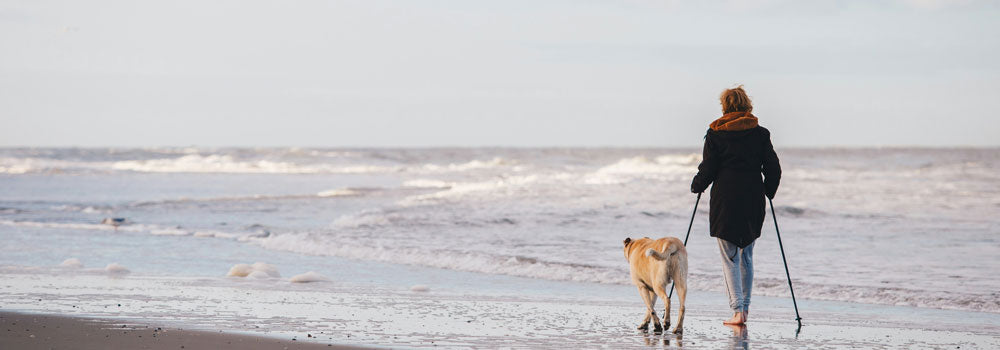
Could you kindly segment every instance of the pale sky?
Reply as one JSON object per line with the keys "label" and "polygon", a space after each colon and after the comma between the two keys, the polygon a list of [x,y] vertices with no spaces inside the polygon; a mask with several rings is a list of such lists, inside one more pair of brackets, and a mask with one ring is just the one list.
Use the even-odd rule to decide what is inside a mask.
{"label": "pale sky", "polygon": [[0,0],[0,146],[569,146],[638,146],[699,147],[708,124],[720,115],[717,97],[722,90],[742,82],[755,102],[755,113],[772,132],[777,147],[821,146],[1000,146],[1000,1],[813,1],[791,0],[720,1],[418,1],[271,1],[249,0],[215,1],[88,1]]}

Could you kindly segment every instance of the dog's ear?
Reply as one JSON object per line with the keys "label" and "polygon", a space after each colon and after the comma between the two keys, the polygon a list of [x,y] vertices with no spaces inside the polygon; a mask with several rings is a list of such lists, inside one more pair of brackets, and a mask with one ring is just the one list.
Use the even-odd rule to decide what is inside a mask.
{"label": "dog's ear", "polygon": [[624,241],[624,245],[627,246],[632,241],[631,238],[626,238]]}

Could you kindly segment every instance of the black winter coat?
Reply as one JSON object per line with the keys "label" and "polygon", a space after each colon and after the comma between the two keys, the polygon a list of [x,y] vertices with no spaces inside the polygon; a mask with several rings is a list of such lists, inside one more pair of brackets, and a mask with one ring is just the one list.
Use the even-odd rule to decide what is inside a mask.
{"label": "black winter coat", "polygon": [[771,143],[769,131],[765,128],[758,126],[750,129],[738,131],[718,131],[709,129],[705,137],[702,161],[692,182],[692,192],[701,193],[712,183],[710,206],[710,228],[711,236],[723,239],[742,248],[747,246],[760,236],[765,214],[765,195],[769,198],[773,198],[778,188],[781,174],[780,163]]}

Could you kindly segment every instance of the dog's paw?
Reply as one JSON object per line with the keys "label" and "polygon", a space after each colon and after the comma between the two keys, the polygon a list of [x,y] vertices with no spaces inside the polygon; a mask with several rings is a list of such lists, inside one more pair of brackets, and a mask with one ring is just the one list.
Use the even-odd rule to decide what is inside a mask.
{"label": "dog's paw", "polygon": [[649,323],[643,323],[645,324],[641,324],[636,328],[639,330],[646,331],[648,328]]}
{"label": "dog's paw", "polygon": [[678,327],[674,329],[673,333],[676,334],[682,334],[683,332],[683,328],[679,327]]}
{"label": "dog's paw", "polygon": [[664,321],[663,324],[663,328],[665,329],[669,329],[671,325],[672,324],[668,321]]}
{"label": "dog's paw", "polygon": [[663,330],[660,325],[654,325],[653,333],[656,334],[661,334]]}

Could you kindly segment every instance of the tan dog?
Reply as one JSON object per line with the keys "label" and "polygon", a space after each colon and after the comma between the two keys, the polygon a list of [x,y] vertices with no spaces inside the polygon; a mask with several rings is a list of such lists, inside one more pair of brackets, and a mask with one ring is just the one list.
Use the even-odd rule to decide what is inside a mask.
{"label": "tan dog", "polygon": [[[667,237],[654,240],[647,237],[635,240],[628,238],[624,241],[624,255],[629,262],[632,282],[638,287],[639,293],[647,305],[647,313],[638,328],[642,330],[647,330],[650,319],[654,320],[654,332],[659,332],[670,326],[670,300],[667,294],[667,286],[673,279],[679,298],[679,316],[674,333],[682,333],[685,310],[686,286],[688,267],[686,250],[681,241],[673,237]],[[655,313],[654,307],[658,295],[666,302],[663,329],[660,322]]]}

